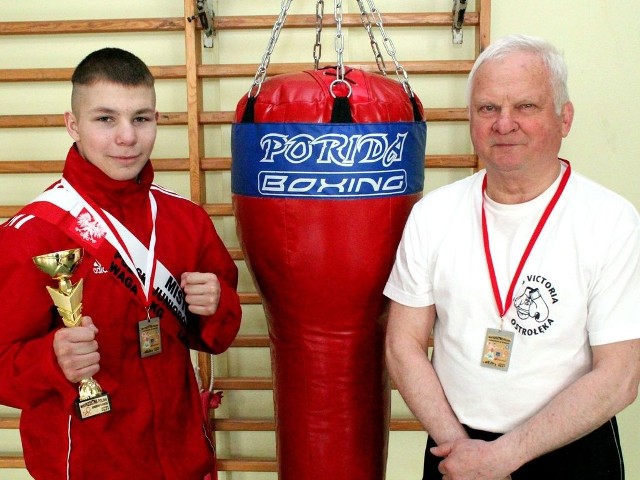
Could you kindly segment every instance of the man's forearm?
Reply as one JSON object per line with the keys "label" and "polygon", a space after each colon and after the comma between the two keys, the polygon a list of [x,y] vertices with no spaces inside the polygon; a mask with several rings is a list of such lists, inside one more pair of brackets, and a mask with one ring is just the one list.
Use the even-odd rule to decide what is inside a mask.
{"label": "man's forearm", "polygon": [[628,405],[633,402],[637,395],[638,381],[637,353],[632,352],[638,348],[637,341],[619,343],[610,347],[626,350],[626,354],[618,360],[614,359],[610,362],[604,361],[602,366],[593,370],[579,379],[560,393],[539,412],[523,424],[496,440],[496,447],[510,452],[505,456],[517,462],[517,467],[548,452],[555,450],[580,438],[595,430]]}
{"label": "man's forearm", "polygon": [[474,478],[501,479],[535,458],[568,444],[586,435],[603,424],[635,399],[640,378],[640,341],[634,340],[594,348],[594,369],[581,377],[553,398],[546,406],[524,423],[491,443],[474,440],[460,440],[440,445],[437,455],[446,457],[440,466],[452,478]]}
{"label": "man's forearm", "polygon": [[390,351],[387,355],[388,366],[391,377],[407,405],[429,434],[437,443],[453,441],[467,436],[466,432],[456,417],[447,400],[441,385],[433,368],[425,353],[419,348],[413,348],[405,346],[399,351]]}

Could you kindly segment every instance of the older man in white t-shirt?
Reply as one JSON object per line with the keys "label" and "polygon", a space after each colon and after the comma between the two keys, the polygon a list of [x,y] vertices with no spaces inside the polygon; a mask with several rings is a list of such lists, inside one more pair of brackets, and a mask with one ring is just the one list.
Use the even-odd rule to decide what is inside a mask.
{"label": "older man in white t-shirt", "polygon": [[[472,142],[485,171],[431,192],[416,205],[408,221],[385,292],[391,301],[387,339],[388,369],[405,401],[429,433],[423,480],[511,479],[612,479],[625,478],[615,415],[636,399],[640,375],[640,220],[635,208],[621,197],[572,171],[569,162],[558,158],[561,142],[570,130],[574,112],[566,87],[566,64],[555,48],[543,40],[522,36],[508,36],[481,53],[470,75],[468,95]],[[434,346],[431,362],[426,354],[428,338],[433,330]]]}

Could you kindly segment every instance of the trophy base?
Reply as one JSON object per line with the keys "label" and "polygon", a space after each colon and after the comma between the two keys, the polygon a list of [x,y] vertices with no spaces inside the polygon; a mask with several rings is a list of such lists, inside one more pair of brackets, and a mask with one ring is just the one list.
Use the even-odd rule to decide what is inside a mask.
{"label": "trophy base", "polygon": [[112,411],[108,394],[106,392],[98,396],[84,400],[76,400],[75,405],[78,416],[83,420],[100,414],[106,413]]}

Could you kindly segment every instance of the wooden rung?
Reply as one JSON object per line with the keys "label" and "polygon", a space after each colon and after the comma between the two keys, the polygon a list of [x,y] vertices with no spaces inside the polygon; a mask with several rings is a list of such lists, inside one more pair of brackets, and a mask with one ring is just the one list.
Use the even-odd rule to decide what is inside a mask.
{"label": "wooden rung", "polygon": [[0,116],[0,128],[28,128],[51,127],[65,127],[63,114],[36,114],[34,115],[4,115]]}
{"label": "wooden rung", "polygon": [[[267,335],[238,335],[230,346],[237,348],[266,348],[271,346],[271,343]],[[429,337],[429,347],[433,347],[433,337]]]}
{"label": "wooden rung", "polygon": [[[212,420],[215,431],[274,431],[276,422],[272,419],[245,419],[223,418],[216,418]],[[395,431],[407,431],[422,430],[422,428],[417,420],[413,419],[391,419],[390,424],[390,430]],[[0,430],[5,429],[19,429],[19,417],[0,417]]]}
{"label": "wooden rung", "polygon": [[219,471],[231,471],[254,472],[277,472],[277,465],[275,460],[267,459],[231,459],[217,458],[217,466]]}
{"label": "wooden rung", "polygon": [[[185,21],[184,17],[168,17],[166,18],[105,19],[3,22],[0,23],[0,35],[24,35],[98,33],[177,31],[185,30]],[[451,13],[446,12],[410,13],[381,13],[384,26],[401,26],[405,27],[418,26],[432,27],[441,26],[451,26],[453,18]],[[273,28],[278,11],[272,15],[238,16],[216,16],[214,20],[214,29],[219,30],[260,29]],[[316,28],[316,15],[308,15],[288,15],[283,28]],[[360,14],[343,14],[342,27],[362,27]],[[466,12],[465,17],[465,26],[478,26],[480,16],[475,12]],[[326,13],[323,19],[323,26],[335,25],[335,17]]]}
{"label": "wooden rung", "polygon": [[[431,109],[425,109],[425,117],[427,122],[466,121],[468,120],[468,110],[465,108],[435,108]],[[223,125],[233,123],[233,119],[235,116],[235,112],[223,112],[202,112],[199,116],[199,123],[206,125]],[[0,126],[2,126],[2,117],[0,117]],[[181,114],[174,114],[177,116]]]}
{"label": "wooden rung", "polygon": [[[65,127],[64,114],[33,114],[31,115],[0,115],[0,128],[34,128],[57,127]],[[182,117],[186,118],[186,114],[164,113],[160,114],[159,124],[171,125],[178,124],[186,124]]]}
{"label": "wooden rung", "polygon": [[[216,418],[212,420],[212,426],[214,431],[222,432],[241,431],[275,431],[275,419],[249,419],[227,418]],[[415,419],[391,419],[389,425],[390,431],[423,431],[421,424]]]}
{"label": "wooden rung", "polygon": [[[272,418],[261,419],[257,418],[214,418],[211,420],[214,431],[275,431],[275,420]],[[419,422],[414,419],[391,419],[389,427],[391,431],[419,431],[423,430]],[[14,430],[19,428],[19,417],[0,417],[0,430]]]}
{"label": "wooden rung", "polygon": [[[261,459],[218,459],[218,471],[234,471],[257,472],[276,472],[277,470],[275,460]],[[25,468],[25,463],[22,456],[0,456],[0,469],[12,468],[17,469]]]}
{"label": "wooden rung", "polygon": [[[478,165],[478,159],[476,154],[444,154],[442,155],[425,155],[425,168],[476,168]],[[223,171],[230,170],[232,161],[231,157],[211,157],[201,159],[201,168],[205,171]],[[188,159],[160,159],[154,160],[154,167],[157,162],[166,162],[173,161],[182,165],[187,163]],[[160,163],[156,170],[163,171],[169,171],[173,165]],[[0,173],[2,173],[2,163],[0,160]]]}
{"label": "wooden rung", "polygon": [[19,428],[19,424],[20,418],[18,417],[13,416],[1,417],[0,415],[0,430],[3,429],[15,429]]}
{"label": "wooden rung", "polygon": [[[451,12],[403,13],[381,12],[382,19],[385,26],[423,26],[427,27],[444,26],[451,26],[453,19]],[[253,16],[216,16],[214,25],[216,29],[224,30],[272,28],[276,18],[271,15],[257,15]],[[316,15],[292,14],[287,16],[284,26],[286,28],[316,28]],[[360,14],[343,14],[342,19],[342,27],[362,27]],[[465,26],[477,26],[479,22],[479,14],[470,11],[465,14]],[[326,13],[323,18],[323,26],[335,26],[335,16]]]}
{"label": "wooden rung", "polygon": [[215,389],[226,390],[271,390],[273,386],[272,377],[216,377],[215,382]]}
{"label": "wooden rung", "polygon": [[427,155],[425,165],[426,168],[478,168],[478,157],[474,154],[470,154],[468,155]]}
{"label": "wooden rung", "polygon": [[[230,347],[239,348],[266,348],[270,347],[270,338],[266,335],[238,335],[232,343]],[[433,337],[430,337],[428,343],[428,347],[433,347]]]}
{"label": "wooden rung", "polygon": [[241,292],[240,294],[239,292],[240,302],[243,304],[260,304],[263,302],[262,301],[259,294],[258,293],[248,292]]}
{"label": "wooden rung", "polygon": [[[263,348],[270,347],[270,338],[266,335],[238,335],[232,343],[230,347],[243,348],[249,348],[253,347],[258,348]],[[433,347],[433,337],[431,336],[428,341],[428,347]]]}
{"label": "wooden rung", "polygon": [[232,204],[204,204],[203,207],[206,212],[211,216],[233,216]]}
{"label": "wooden rung", "polygon": [[[272,419],[248,419],[226,418],[216,418],[211,420],[215,431],[274,431],[276,422]],[[414,419],[391,419],[390,424],[390,430],[395,431],[414,431],[423,430],[418,421]],[[19,417],[0,417],[0,430],[7,429],[19,429]]]}
{"label": "wooden rung", "polygon": [[185,158],[152,158],[153,167],[156,172],[174,172],[189,171],[189,159]]}
{"label": "wooden rung", "polygon": [[55,81],[70,81],[74,68],[29,68],[27,69],[0,69],[0,82],[32,82]]}
{"label": "wooden rung", "polygon": [[[33,114],[31,115],[4,115],[0,116],[0,128],[29,128],[52,127],[65,127],[63,114]],[[425,116],[427,121],[443,122],[446,121],[464,121],[468,120],[468,113],[466,108],[435,108],[425,110]],[[199,115],[199,123],[205,125],[222,125],[231,124],[236,112],[230,112],[218,111],[216,112],[201,112]],[[160,112],[158,123],[160,125],[187,125],[187,114],[182,112]]]}
{"label": "wooden rung", "polygon": [[[0,116],[0,128],[30,128],[53,127],[65,127],[63,114],[33,114],[31,115],[4,115]],[[466,108],[435,108],[425,110],[425,117],[428,122],[464,121],[468,120],[468,112]],[[222,125],[231,124],[236,112],[227,112],[219,111],[217,112],[201,112],[198,117],[200,124],[207,125]],[[187,125],[187,114],[182,112],[161,112],[158,121],[158,125]]]}
{"label": "wooden rung", "polygon": [[213,431],[223,432],[234,431],[275,431],[275,419],[247,419],[217,418],[211,420]]}
{"label": "wooden rung", "polygon": [[[61,173],[64,165],[64,160],[0,160],[0,173]],[[188,158],[170,158],[162,159],[157,157],[152,160],[155,171],[160,172],[187,171],[189,170]]]}
{"label": "wooden rung", "polygon": [[[277,470],[275,460],[261,459],[218,459],[218,471],[234,471],[257,472],[276,472]],[[9,468],[17,468],[15,469],[25,468],[25,463],[22,456],[14,455],[10,456],[0,456],[0,469]]]}
{"label": "wooden rung", "polygon": [[[477,156],[473,154],[448,154],[444,155],[425,155],[425,168],[476,168],[478,164]],[[224,171],[230,169],[232,160],[230,157],[213,157],[211,158],[203,158],[201,161],[201,168],[205,171]],[[0,173],[2,173],[2,165],[0,161]]]}
{"label": "wooden rung", "polygon": [[[0,160],[0,173],[11,173],[15,174],[26,173],[61,173],[64,165],[64,160]],[[470,154],[449,154],[445,155],[425,155],[425,168],[476,168],[478,163],[476,155]],[[189,172],[189,158],[152,158],[155,171],[160,172]],[[228,157],[209,157],[201,159],[200,166],[203,171],[230,171],[232,159]]]}
{"label": "wooden rung", "polygon": [[[473,66],[473,60],[429,60],[425,61],[404,61],[400,63],[409,76],[410,81],[412,75],[427,74],[468,74]],[[257,64],[208,64],[199,66],[197,70],[199,77],[212,79],[225,78],[237,78],[254,77],[257,69]],[[312,62],[303,62],[295,63],[274,63],[269,65],[267,73],[269,77],[284,74],[310,70],[314,68]],[[376,74],[379,70],[377,63],[373,61],[354,61],[345,62],[347,67],[359,69]],[[389,78],[396,79],[394,69],[387,65],[387,73]],[[323,63],[321,67],[335,64],[333,62]]]}
{"label": "wooden rung", "polygon": [[[215,390],[271,390],[273,387],[272,377],[215,377]],[[395,385],[391,382],[391,387],[394,391],[396,389]],[[432,346],[432,341],[430,338],[429,342],[429,346]]]}
{"label": "wooden rung", "polygon": [[433,109],[425,109],[425,118],[427,122],[435,122],[458,121],[468,121],[468,110],[465,108],[435,108]]}
{"label": "wooden rung", "polygon": [[230,346],[240,348],[249,348],[253,347],[262,348],[266,348],[270,347],[270,341],[268,336],[264,335],[238,335]]}
{"label": "wooden rung", "polygon": [[21,468],[25,468],[25,463],[23,457],[20,455],[4,455],[0,457],[0,469],[11,468],[19,469]]}
{"label": "wooden rung", "polygon": [[[70,81],[75,67],[60,67],[56,68],[37,68],[15,69],[0,69],[0,82],[44,82],[51,81],[66,82]],[[186,67],[183,65],[169,65],[165,66],[148,66],[156,80],[179,79],[184,79],[186,76]]]}
{"label": "wooden rung", "polygon": [[4,206],[0,205],[0,219],[5,218],[9,218],[13,216],[19,211],[21,207],[19,206]]}
{"label": "wooden rung", "polygon": [[[468,121],[468,110],[465,108],[434,108],[432,109],[425,109],[425,118],[427,122]],[[233,119],[235,116],[235,112],[220,112],[202,112],[199,116],[199,123],[206,125],[224,125],[233,123]],[[168,115],[174,115],[173,124],[181,124],[179,118],[183,115],[178,113]],[[2,117],[0,117],[0,126],[2,126]],[[163,124],[169,124],[167,119]]]}
{"label": "wooden rung", "polygon": [[0,22],[0,35],[14,35],[67,34],[90,33],[94,34],[103,33],[144,32],[171,31],[183,31],[185,26],[185,19],[181,17],[171,17],[167,18],[106,19],[39,21]]}
{"label": "wooden rung", "polygon": [[393,417],[390,421],[390,431],[424,431],[424,429],[420,423],[415,419],[393,419]]}
{"label": "wooden rung", "polygon": [[[74,68],[30,68],[28,69],[0,69],[0,82],[23,82],[70,81]],[[468,74],[473,64],[473,60],[430,60],[428,61],[408,61],[402,62],[402,66],[409,76],[421,74]],[[210,79],[233,78],[249,78],[254,77],[257,69],[257,64],[209,64],[197,66],[197,77]],[[187,76],[185,66],[176,65],[174,66],[153,66],[149,67],[156,80],[183,79]],[[312,62],[291,63],[274,63],[269,65],[267,73],[269,77],[284,74],[314,69]],[[347,62],[347,66],[375,73],[379,71],[376,62],[354,61]],[[396,78],[393,70],[387,64],[387,72],[390,78]],[[247,81],[247,90],[251,84]]]}
{"label": "wooden rung", "polygon": [[[31,114],[29,115],[0,115],[0,128],[33,128],[56,127],[65,127],[64,114]],[[182,112],[160,112],[158,121],[158,125],[187,125],[187,114]],[[218,123],[226,123],[231,123],[233,119],[233,112],[213,112],[209,115],[214,119],[218,119]]]}
{"label": "wooden rung", "polygon": [[201,159],[200,164],[201,169],[205,171],[223,171],[230,170],[232,161],[230,157],[206,157]]}
{"label": "wooden rung", "polygon": [[230,255],[233,260],[237,260],[239,261],[244,260],[244,255],[241,249],[237,248],[228,248],[228,251]]}

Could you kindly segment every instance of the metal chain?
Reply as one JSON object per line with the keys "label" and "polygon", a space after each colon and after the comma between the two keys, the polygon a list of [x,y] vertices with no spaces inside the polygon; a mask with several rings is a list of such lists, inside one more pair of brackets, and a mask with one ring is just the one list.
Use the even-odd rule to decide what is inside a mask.
{"label": "metal chain", "polygon": [[396,74],[405,91],[411,98],[415,95],[409,83],[407,72],[398,61],[396,55],[396,51],[393,43],[386,33],[383,24],[381,16],[375,5],[373,0],[367,0],[372,15],[375,20],[376,25],[377,25],[383,38],[383,44],[387,52],[394,62]]}
{"label": "metal chain", "polygon": [[316,6],[316,42],[314,46],[313,56],[314,60],[315,69],[318,70],[322,51],[321,39],[321,35],[323,26],[324,4],[324,0],[318,0]]}
{"label": "metal chain", "polygon": [[[385,49],[394,62],[396,75],[408,96],[413,97],[414,93],[409,83],[407,72],[398,61],[394,44],[385,31],[382,18],[375,5],[373,0],[367,0],[371,13],[367,13],[362,0],[357,0],[361,15],[361,20],[369,36],[374,56],[380,72],[386,75],[386,67],[377,42],[372,34],[370,16],[373,18],[382,36]],[[270,60],[272,54],[287,16],[292,0],[281,0],[281,12],[273,27],[270,39],[265,53],[260,64],[248,93],[249,98],[257,96],[265,79]],[[344,36],[342,30],[343,13],[342,0],[334,0],[334,14],[336,25],[335,48],[337,56],[336,79],[329,87],[333,96],[333,86],[338,83],[344,83],[349,90],[348,97],[351,93],[351,86],[344,79],[345,74],[344,59]],[[318,0],[316,6],[316,42],[314,46],[314,56],[315,68],[318,69],[321,55],[321,41],[322,22],[324,11],[324,0]]]}
{"label": "metal chain", "polygon": [[334,14],[336,25],[335,46],[335,50],[337,54],[337,66],[336,71],[337,77],[337,81],[344,81],[344,74],[345,72],[343,60],[344,46],[344,36],[342,32],[343,11],[342,8],[342,0],[334,0]]}
{"label": "metal chain", "polygon": [[336,76],[336,80],[333,81],[330,86],[330,93],[336,98],[333,89],[336,84],[343,83],[348,89],[347,97],[351,96],[351,87],[349,83],[344,80],[345,72],[343,57],[344,51],[344,36],[342,30],[343,13],[342,4],[342,0],[334,0],[334,15],[336,23],[335,49],[337,55]]}
{"label": "metal chain", "polygon": [[[292,1],[293,0],[281,0],[281,12],[273,27],[270,39],[265,53],[255,75],[253,83],[250,88],[248,93],[249,99],[253,96],[257,96],[265,79],[271,56],[283,26],[286,19],[287,13]],[[255,91],[255,95],[253,95],[254,89]]]}
{"label": "metal chain", "polygon": [[365,8],[362,0],[357,0],[358,5],[360,10],[361,21],[369,37],[372,49],[376,63],[380,72],[385,76],[387,75],[385,62],[371,28],[372,28],[370,16]]}

